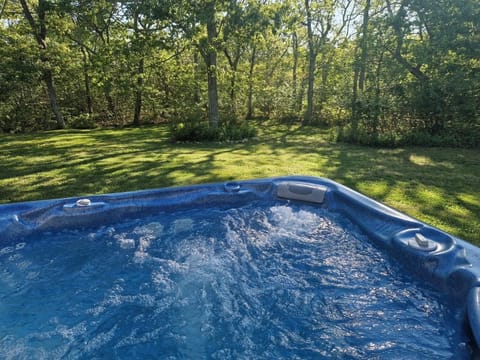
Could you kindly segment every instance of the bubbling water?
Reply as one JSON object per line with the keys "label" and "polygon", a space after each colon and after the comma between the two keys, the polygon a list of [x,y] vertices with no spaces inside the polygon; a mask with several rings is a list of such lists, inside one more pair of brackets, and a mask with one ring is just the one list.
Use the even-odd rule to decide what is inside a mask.
{"label": "bubbling water", "polygon": [[461,326],[461,312],[452,308],[433,291],[416,282],[372,245],[359,229],[340,215],[305,205],[269,204],[259,203],[236,209],[190,210],[172,214],[164,213],[154,217],[99,228],[94,231],[67,231],[45,234],[0,249],[0,352],[6,358],[16,359],[87,358],[236,359],[349,358],[356,359],[387,358],[467,358],[471,355],[466,336]]}

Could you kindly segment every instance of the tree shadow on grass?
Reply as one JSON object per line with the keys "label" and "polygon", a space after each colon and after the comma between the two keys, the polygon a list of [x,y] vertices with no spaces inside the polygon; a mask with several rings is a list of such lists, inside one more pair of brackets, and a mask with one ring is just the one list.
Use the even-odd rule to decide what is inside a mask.
{"label": "tree shadow on grass", "polygon": [[160,187],[283,175],[310,175],[330,178],[420,219],[448,230],[454,229],[455,235],[480,244],[480,203],[475,200],[480,198],[480,164],[475,151],[462,150],[414,148],[410,149],[377,149],[328,142],[325,130],[294,125],[263,130],[259,139],[241,143],[174,144],[169,141],[166,127],[132,129],[64,132],[16,137],[11,142],[0,140],[0,162],[2,169],[0,176],[0,202],[41,199],[129,191]]}
{"label": "tree shadow on grass", "polygon": [[464,158],[462,162],[456,161],[457,155],[450,149],[432,149],[422,148],[387,150],[383,149],[369,149],[353,147],[346,151],[335,151],[329,157],[329,162],[334,161],[336,165],[327,176],[369,196],[395,207],[409,215],[441,228],[455,235],[480,245],[480,202],[462,200],[465,193],[474,199],[480,199],[480,164],[474,151],[462,151]]}

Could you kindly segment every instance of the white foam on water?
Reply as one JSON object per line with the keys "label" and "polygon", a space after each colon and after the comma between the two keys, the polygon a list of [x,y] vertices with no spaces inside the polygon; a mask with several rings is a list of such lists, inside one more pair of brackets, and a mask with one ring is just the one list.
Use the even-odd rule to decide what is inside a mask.
{"label": "white foam on water", "polygon": [[82,320],[82,322],[71,327],[64,325],[59,324],[56,328],[56,332],[66,339],[69,340],[74,340],[79,336],[84,334],[87,330],[86,322]]}
{"label": "white foam on water", "polygon": [[291,207],[279,205],[280,206],[274,206],[269,209],[272,215],[272,219],[274,224],[277,229],[281,229],[288,232],[311,232],[315,230],[318,226],[320,222],[320,219],[318,215],[310,211],[302,210],[298,211],[294,211]]}
{"label": "white foam on water", "polygon": [[139,345],[147,343],[154,341],[160,337],[165,336],[165,327],[159,327],[153,330],[143,333],[139,333],[138,328],[132,329],[130,333],[122,338],[114,346],[115,349],[120,349],[124,347],[135,345]]}
{"label": "white foam on water", "polygon": [[88,353],[95,353],[95,351],[100,349],[105,345],[109,343],[115,336],[117,329],[118,331],[118,326],[114,325],[112,328],[105,332],[101,332],[95,335],[95,336],[86,342],[85,347],[85,351]]}
{"label": "white foam on water", "polygon": [[123,249],[130,249],[135,248],[135,241],[133,238],[129,238],[124,234],[117,234],[119,235],[115,235],[114,237],[118,243],[119,246]]}
{"label": "white foam on water", "polygon": [[11,253],[15,251],[15,247],[11,246],[6,246],[8,247],[5,247],[1,249],[0,250],[0,255],[3,255]]}
{"label": "white foam on water", "polygon": [[152,222],[145,225],[138,226],[133,230],[133,234],[139,235],[138,244],[135,253],[135,257],[138,261],[142,261],[148,257],[148,251],[153,241],[161,237],[163,233],[164,226],[158,222]]}
{"label": "white foam on water", "polygon": [[[10,282],[30,296],[17,296],[22,301],[32,298],[23,283],[34,288],[32,294],[46,301],[25,305],[27,309],[40,307],[28,313],[31,326],[37,329],[27,335],[17,334],[18,338],[0,337],[0,349],[19,358],[47,358],[47,354],[59,358],[92,358],[96,356],[129,358],[161,354],[162,358],[292,358],[351,357],[359,359],[409,357],[413,352],[402,352],[405,344],[398,342],[415,331],[420,337],[427,332],[440,336],[434,339],[415,339],[407,345],[431,360],[436,354],[456,354],[448,345],[457,335],[454,329],[442,330],[447,310],[427,292],[414,286],[405,287],[402,276],[391,278],[392,265],[370,245],[364,236],[344,229],[343,221],[311,206],[269,205],[262,208],[253,206],[237,209],[184,211],[176,218],[170,213],[147,219],[144,224],[136,220],[102,228],[97,232],[90,232],[79,242],[72,233],[53,234],[55,240],[2,248],[0,252],[0,283]],[[0,303],[0,315],[9,316],[9,329],[20,325],[18,319],[9,315],[16,309],[15,302],[9,304]],[[412,318],[406,323],[402,323],[403,316]],[[44,343],[45,349],[35,347]],[[44,311],[52,311],[42,318]],[[66,294],[62,301],[57,297]]]}
{"label": "white foam on water", "polygon": [[191,232],[194,227],[195,223],[193,219],[189,218],[181,218],[173,221],[171,228],[171,231],[175,234],[179,234],[185,232]]}

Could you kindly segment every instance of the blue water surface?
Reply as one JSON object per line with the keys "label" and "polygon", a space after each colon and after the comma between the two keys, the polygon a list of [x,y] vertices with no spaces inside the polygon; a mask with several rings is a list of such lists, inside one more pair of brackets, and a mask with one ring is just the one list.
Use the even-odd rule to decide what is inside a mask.
{"label": "blue water surface", "polygon": [[199,209],[158,215],[88,230],[44,233],[7,246],[0,245],[0,354],[6,359],[149,359],[461,359],[470,357],[469,341],[462,326],[462,314],[433,290],[414,280],[404,270],[374,247],[352,223],[340,215],[306,205],[295,205],[284,203],[257,203],[236,209]]}

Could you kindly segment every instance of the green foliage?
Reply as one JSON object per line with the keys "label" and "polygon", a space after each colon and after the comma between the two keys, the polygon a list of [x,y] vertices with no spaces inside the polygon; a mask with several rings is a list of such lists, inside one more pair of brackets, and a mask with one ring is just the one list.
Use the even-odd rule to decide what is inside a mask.
{"label": "green foliage", "polygon": [[298,124],[302,122],[302,118],[300,114],[293,112],[287,112],[279,117],[277,120],[279,123],[286,124]]}
{"label": "green foliage", "polygon": [[78,115],[69,117],[67,120],[67,125],[69,128],[76,129],[93,129],[97,127],[96,121],[94,116],[90,114],[84,113]]}
{"label": "green foliage", "polygon": [[181,122],[177,123],[171,127],[171,137],[173,141],[182,142],[192,142],[211,141],[215,141],[219,140],[220,134],[220,128],[213,128],[209,127],[207,122],[193,122],[189,121],[185,123]]}
{"label": "green foliage", "polygon": [[[475,0],[417,0],[394,2],[370,2],[370,11],[365,18],[365,1],[345,1],[311,2],[315,72],[308,74],[310,54],[305,4],[301,2],[273,2],[213,0],[175,1],[111,2],[86,0],[79,2],[44,2],[47,31],[46,48],[41,51],[19,3],[7,0],[0,25],[0,132],[26,132],[50,129],[55,123],[44,77],[46,72],[51,72],[59,106],[70,127],[116,126],[165,122],[186,123],[184,138],[220,139],[237,137],[232,129],[239,127],[242,133],[242,118],[268,118],[291,124],[298,122],[310,110],[309,124],[321,126],[347,126],[339,136],[343,141],[386,146],[421,143],[471,147],[478,146],[480,119],[480,40],[478,36],[479,2]],[[209,105],[208,75],[213,67],[217,85],[219,117],[225,130],[209,130],[208,126],[191,124],[183,119],[197,118],[203,121],[216,106]],[[307,101],[310,76],[314,76],[313,97]],[[35,22],[40,20],[35,2],[30,4]],[[216,65],[209,64],[208,55],[217,54]]]}
{"label": "green foliage", "polygon": [[344,140],[369,144],[386,144],[391,147],[405,144],[416,144],[476,147],[479,142],[477,129],[480,125],[479,88],[480,73],[474,70],[478,65],[478,38],[466,35],[471,27],[472,14],[465,12],[465,8],[471,8],[468,12],[479,13],[480,9],[478,2],[468,1],[460,6],[460,2],[448,0],[434,1],[419,1],[403,2],[393,7],[386,13],[378,12],[374,20],[375,27],[368,31],[368,62],[365,67],[366,71],[366,85],[364,89],[357,89],[356,99],[352,105],[351,132],[347,128],[342,136]]}
{"label": "green foliage", "polygon": [[382,134],[367,132],[362,125],[354,129],[349,125],[345,125],[347,126],[338,127],[331,131],[331,138],[333,141],[353,143],[356,144],[369,146],[391,148],[399,145],[398,139],[396,137],[393,133]]}
{"label": "green foliage", "polygon": [[407,132],[403,131],[375,132],[377,133],[367,132],[364,126],[360,126],[354,131],[350,125],[347,125],[331,129],[330,136],[331,141],[345,142],[363,145],[388,148],[406,146],[444,147],[459,148],[480,148],[480,127],[462,129],[458,128],[445,129],[438,133],[434,134],[424,130],[420,130]]}
{"label": "green foliage", "polygon": [[431,133],[423,132],[414,132],[403,135],[401,139],[396,143],[403,146],[413,145],[428,146],[443,147],[466,148],[480,148],[480,127],[464,129],[455,128],[450,130],[445,130],[440,133],[433,135]]}
{"label": "green foliage", "polygon": [[175,123],[170,130],[172,140],[178,142],[231,142],[242,141],[253,138],[257,135],[257,129],[253,126],[246,124],[236,125],[228,124],[224,124],[216,128],[210,127],[206,121],[188,121]]}

